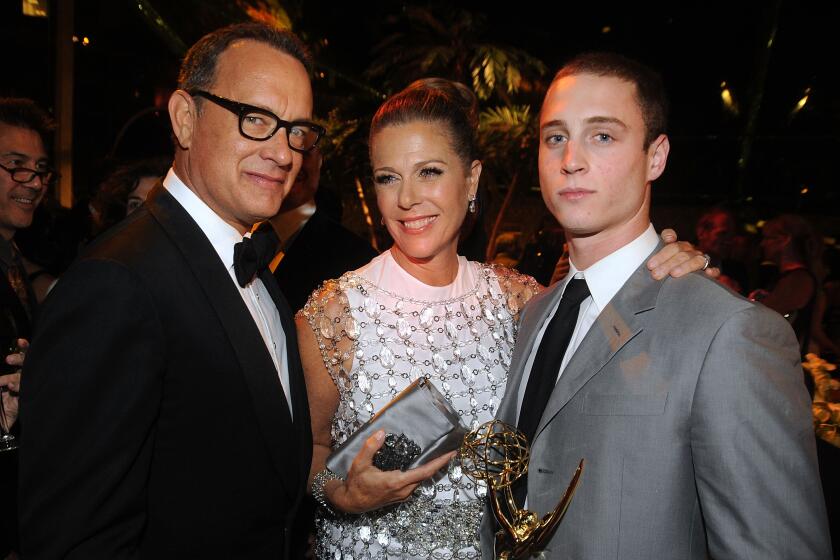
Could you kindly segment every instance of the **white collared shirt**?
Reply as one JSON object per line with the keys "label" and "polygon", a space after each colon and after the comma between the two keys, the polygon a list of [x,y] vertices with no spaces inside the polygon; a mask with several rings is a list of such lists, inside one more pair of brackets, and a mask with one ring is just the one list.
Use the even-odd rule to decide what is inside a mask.
{"label": "white collared shirt", "polygon": [[261,280],[256,278],[244,288],[240,287],[235,276],[233,260],[234,244],[243,240],[243,235],[220,217],[203,201],[177,176],[174,169],[170,169],[163,181],[163,185],[167,190],[194,220],[210,242],[229,273],[232,282],[239,292],[261,335],[277,370],[289,407],[290,415],[292,411],[289,381],[288,360],[286,348],[286,340],[278,310],[273,300]]}
{"label": "white collared shirt", "polygon": [[[576,350],[601,312],[636,270],[656,248],[659,238],[651,223],[648,228],[639,236],[631,242],[591,265],[588,269],[581,271],[570,260],[570,270],[560,289],[564,292],[571,278],[585,278],[591,295],[581,303],[577,320],[571,339],[565,353],[557,375],[559,379]],[[518,389],[517,408],[517,418],[537,352],[546,329],[557,310],[560,299],[545,321],[537,335],[524,369],[524,373]]]}

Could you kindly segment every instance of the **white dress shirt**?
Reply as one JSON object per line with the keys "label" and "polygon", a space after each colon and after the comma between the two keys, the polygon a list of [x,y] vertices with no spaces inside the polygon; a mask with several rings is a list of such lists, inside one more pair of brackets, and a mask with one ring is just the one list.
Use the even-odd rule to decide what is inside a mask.
{"label": "white dress shirt", "polygon": [[243,235],[221,218],[181,181],[172,168],[163,180],[163,185],[167,190],[194,220],[210,242],[229,273],[232,282],[239,292],[261,335],[278,373],[289,407],[290,415],[292,411],[290,393],[288,363],[286,340],[278,310],[273,300],[261,280],[256,278],[244,288],[240,287],[235,276],[233,260],[234,244],[243,240]]}
{"label": "white dress shirt", "polygon": [[[593,264],[587,270],[579,270],[570,259],[570,270],[560,289],[564,291],[571,278],[585,278],[591,295],[580,304],[577,322],[557,375],[558,380],[578,347],[601,312],[630,277],[654,250],[659,242],[659,238],[651,223],[648,228],[639,236],[631,242]],[[535,358],[546,329],[557,310],[560,299],[557,304],[548,316],[537,335],[524,369],[524,373],[518,390],[517,407],[517,419]]]}

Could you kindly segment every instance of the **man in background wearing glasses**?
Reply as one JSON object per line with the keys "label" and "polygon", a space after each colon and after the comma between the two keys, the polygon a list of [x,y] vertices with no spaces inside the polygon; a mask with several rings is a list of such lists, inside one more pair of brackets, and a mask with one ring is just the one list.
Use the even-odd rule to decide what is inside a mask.
{"label": "man in background wearing glasses", "polygon": [[289,558],[292,541],[290,529],[305,488],[311,453],[310,422],[292,315],[267,266],[277,249],[269,227],[250,233],[253,225],[276,214],[295,180],[304,153],[314,148],[324,130],[311,122],[312,100],[307,49],[293,34],[251,22],[220,29],[200,39],[187,53],[168,109],[177,145],[173,167],[140,209],[107,233],[63,275],[43,308],[29,354],[21,391],[21,549],[25,558]]}
{"label": "man in background wearing glasses", "polygon": [[[2,323],[0,359],[5,362],[8,353],[10,362],[0,369],[0,395],[4,415],[0,419],[3,429],[10,430],[17,436],[18,391],[21,371],[16,370],[22,358],[16,350],[25,348],[31,333],[31,322],[36,304],[35,295],[25,270],[22,257],[13,239],[17,231],[31,225],[34,213],[53,177],[53,171],[49,168],[45,140],[52,129],[52,122],[49,116],[30,99],[16,98],[0,98],[0,272],[0,311]],[[17,549],[17,451],[11,450],[0,454],[0,493],[3,497],[0,508],[0,559]]]}
{"label": "man in background wearing glasses", "polygon": [[30,226],[36,209],[53,179],[54,173],[50,167],[45,146],[45,139],[52,129],[52,122],[49,116],[30,99],[18,98],[0,98],[0,267],[4,274],[0,282],[5,279],[19,304],[20,321],[28,325],[31,321],[36,306],[35,295],[24,271],[22,257],[13,240],[17,231]]}

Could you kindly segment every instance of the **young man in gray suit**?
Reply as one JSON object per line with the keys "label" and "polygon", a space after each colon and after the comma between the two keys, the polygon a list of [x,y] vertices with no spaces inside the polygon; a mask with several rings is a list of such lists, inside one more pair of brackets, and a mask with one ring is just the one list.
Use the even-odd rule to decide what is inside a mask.
{"label": "young man in gray suit", "polygon": [[[500,419],[521,429],[532,443],[528,477],[514,492],[541,516],[554,509],[581,458],[587,461],[580,485],[566,515],[545,550],[545,557],[594,560],[739,558],[826,559],[832,555],[817,467],[810,409],[793,331],[780,315],[736,295],[701,274],[655,281],[643,264],[659,243],[649,218],[651,183],[663,173],[670,148],[665,131],[666,100],[660,78],[650,70],[617,54],[582,55],[561,69],[547,92],[540,118],[539,172],[544,201],[566,231],[572,268],[567,278],[534,299],[524,310]],[[492,557],[492,516],[486,516],[482,534],[484,558]]]}

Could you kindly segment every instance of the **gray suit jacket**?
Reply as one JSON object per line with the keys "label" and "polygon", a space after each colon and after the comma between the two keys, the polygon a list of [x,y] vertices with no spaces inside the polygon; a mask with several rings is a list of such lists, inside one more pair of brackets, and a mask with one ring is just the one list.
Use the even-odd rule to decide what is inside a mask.
{"label": "gray suit jacket", "polygon": [[[604,309],[575,353],[555,387],[533,441],[528,484],[529,507],[543,515],[554,508],[581,458],[587,460],[581,483],[567,513],[546,550],[545,557],[571,560],[732,559],[828,559],[832,555],[817,464],[810,408],[794,333],[780,315],[734,294],[700,274],[656,282],[642,265]],[[498,417],[509,424],[516,424],[517,398],[524,367],[540,329],[561,295],[555,287],[534,298],[523,312],[505,396]],[[486,515],[482,530],[483,557],[492,557],[492,515]]]}

